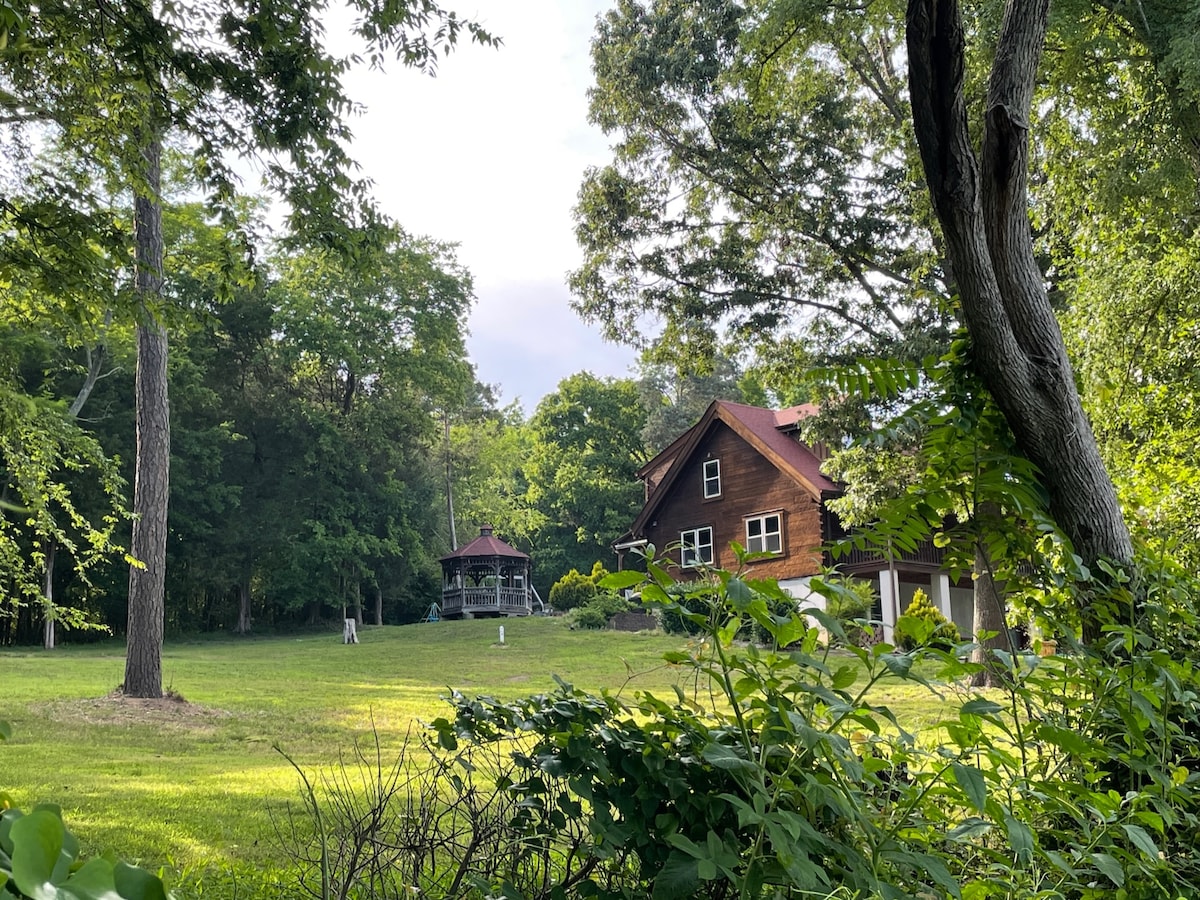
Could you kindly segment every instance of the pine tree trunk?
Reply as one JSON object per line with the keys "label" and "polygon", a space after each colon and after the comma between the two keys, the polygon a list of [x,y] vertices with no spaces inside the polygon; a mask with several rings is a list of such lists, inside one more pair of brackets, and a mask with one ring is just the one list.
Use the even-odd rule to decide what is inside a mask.
{"label": "pine tree trunk", "polygon": [[[929,188],[942,227],[952,277],[960,295],[963,321],[970,336],[975,369],[1007,419],[1021,453],[1038,467],[1050,499],[1049,511],[1090,570],[1103,558],[1131,568],[1133,555],[1131,538],[1075,386],[1071,364],[1033,252],[1026,191],[1029,135],[1028,116],[1046,28],[1049,0],[1010,0],[1006,5],[989,84],[981,161],[975,157],[963,93],[965,42],[957,0],[909,0],[907,19],[910,88],[915,131]],[[1098,624],[1086,606],[1080,612],[1086,641],[1099,637]]]}
{"label": "pine tree trunk", "polygon": [[383,626],[383,593],[380,585],[376,583],[374,594],[374,624],[377,626]]}
{"label": "pine tree trunk", "polygon": [[136,288],[141,319],[137,332],[137,361],[135,381],[136,449],[131,554],[139,563],[130,567],[126,663],[124,693],[130,697],[155,698],[162,696],[161,657],[165,610],[165,582],[170,449],[169,416],[167,389],[167,333],[156,317],[163,286],[163,241],[161,219],[161,134],[153,129],[142,147],[145,183],[135,194]]}

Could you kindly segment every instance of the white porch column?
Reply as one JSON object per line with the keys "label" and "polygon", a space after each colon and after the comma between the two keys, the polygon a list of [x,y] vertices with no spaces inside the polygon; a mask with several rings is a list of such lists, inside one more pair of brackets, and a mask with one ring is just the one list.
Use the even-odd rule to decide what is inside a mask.
{"label": "white porch column", "polygon": [[945,617],[949,621],[953,621],[950,590],[950,583],[948,574],[942,573],[933,573],[931,579],[931,594],[930,598],[933,604]]}
{"label": "white porch column", "polygon": [[883,640],[888,643],[892,643],[894,639],[894,627],[898,618],[899,596],[899,586],[898,579],[892,571],[884,569],[879,572],[879,597],[880,595],[883,627]]}

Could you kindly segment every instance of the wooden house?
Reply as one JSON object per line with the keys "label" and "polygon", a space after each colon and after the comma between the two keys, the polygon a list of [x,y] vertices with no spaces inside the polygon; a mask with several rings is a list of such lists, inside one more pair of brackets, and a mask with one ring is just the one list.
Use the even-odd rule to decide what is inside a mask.
{"label": "wooden house", "polygon": [[[842,487],[820,472],[826,449],[800,441],[800,422],[817,411],[810,405],[774,410],[715,400],[697,423],[638,471],[645,485],[645,504],[626,535],[613,544],[621,568],[629,552],[652,543],[659,558],[668,558],[685,577],[705,566],[734,567],[730,544],[736,541],[748,550],[772,554],[749,564],[751,577],[772,578],[805,605],[820,604],[821,598],[810,594],[807,581],[834,562],[822,547],[845,534],[825,501],[840,495]],[[920,586],[965,635],[971,633],[973,602],[969,579],[953,584],[941,565],[941,552],[931,545],[890,559],[874,551],[855,551],[837,560],[837,568],[845,574],[873,581],[878,601],[875,615],[887,634]]]}

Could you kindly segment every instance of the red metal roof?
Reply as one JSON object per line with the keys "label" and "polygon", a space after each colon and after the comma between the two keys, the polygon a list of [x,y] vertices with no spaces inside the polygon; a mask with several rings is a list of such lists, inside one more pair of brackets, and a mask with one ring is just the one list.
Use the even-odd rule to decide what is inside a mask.
{"label": "red metal roof", "polygon": [[817,410],[811,403],[778,411],[724,401],[717,401],[717,405],[729,415],[718,416],[737,431],[753,445],[756,443],[730,421],[729,416],[736,418],[750,434],[778,456],[777,465],[781,461],[796,474],[800,476],[819,492],[840,492],[839,485],[820,472],[821,461],[807,445],[784,433],[781,429],[796,425],[800,420],[816,414]]}
{"label": "red metal roof", "polygon": [[493,535],[491,526],[482,526],[480,535],[466,545],[440,558],[440,560],[445,560],[464,557],[486,557],[490,556],[521,559],[530,559],[529,555],[517,550]]}

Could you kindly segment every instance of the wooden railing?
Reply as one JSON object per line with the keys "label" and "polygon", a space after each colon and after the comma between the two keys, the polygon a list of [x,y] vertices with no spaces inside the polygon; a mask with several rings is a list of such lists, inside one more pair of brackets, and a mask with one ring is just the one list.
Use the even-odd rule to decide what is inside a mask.
{"label": "wooden railing", "polygon": [[[920,543],[914,552],[899,552],[895,554],[895,561],[915,563],[937,567],[942,564],[943,552],[940,548],[934,546],[931,540]],[[848,567],[868,563],[876,563],[886,560],[885,554],[877,548],[870,547],[862,549],[854,548],[847,553],[836,556],[831,560],[834,564]]]}
{"label": "wooden railing", "polygon": [[531,604],[528,591],[523,588],[485,586],[481,587],[449,588],[443,589],[442,615],[454,615],[470,612],[490,612],[519,614],[531,612]]}

